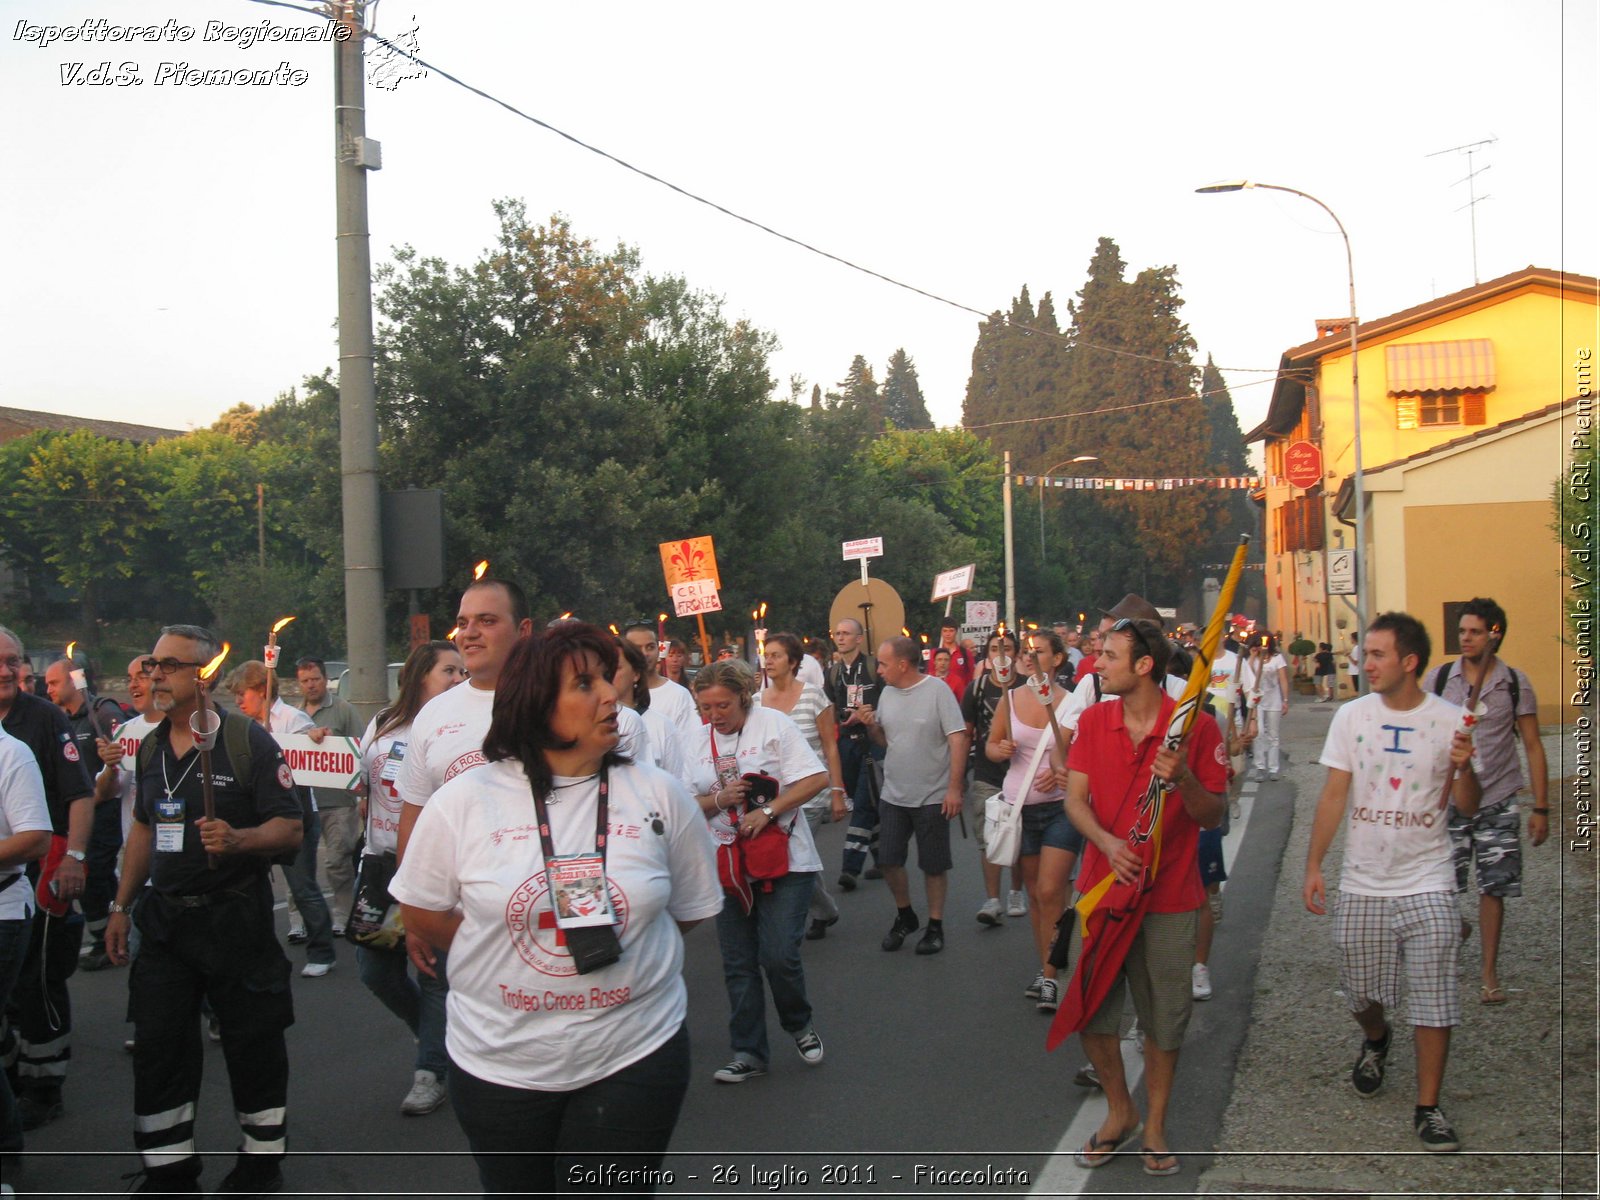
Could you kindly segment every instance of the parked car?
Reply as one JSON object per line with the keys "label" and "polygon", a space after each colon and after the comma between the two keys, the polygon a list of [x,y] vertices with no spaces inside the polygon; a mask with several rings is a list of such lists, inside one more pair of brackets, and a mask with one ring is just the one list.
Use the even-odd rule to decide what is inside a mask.
{"label": "parked car", "polygon": [[[387,666],[387,702],[392,703],[398,696],[398,678],[404,662],[390,662]],[[332,690],[342,698],[349,699],[347,684],[351,671],[346,666],[339,674]],[[330,662],[329,666],[331,675],[334,664]]]}

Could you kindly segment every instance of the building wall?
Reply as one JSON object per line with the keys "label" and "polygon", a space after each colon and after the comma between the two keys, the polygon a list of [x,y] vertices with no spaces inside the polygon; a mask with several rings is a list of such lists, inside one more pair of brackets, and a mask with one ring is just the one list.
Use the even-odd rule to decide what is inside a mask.
{"label": "building wall", "polygon": [[1507,659],[1527,673],[1539,697],[1542,723],[1576,716],[1564,703],[1561,602],[1563,555],[1554,529],[1551,493],[1565,462],[1560,418],[1551,416],[1427,461],[1396,467],[1371,477],[1369,530],[1376,547],[1370,614],[1392,609],[1408,611],[1426,623],[1438,658],[1443,658],[1446,639],[1443,605],[1481,595],[1493,596],[1508,614]]}

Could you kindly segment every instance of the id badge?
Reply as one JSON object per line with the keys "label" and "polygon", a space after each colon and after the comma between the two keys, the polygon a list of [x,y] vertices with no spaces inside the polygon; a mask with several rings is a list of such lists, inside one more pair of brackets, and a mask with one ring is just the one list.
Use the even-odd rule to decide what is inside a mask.
{"label": "id badge", "polygon": [[713,760],[718,786],[722,786],[739,777],[739,770],[737,756],[731,755],[719,755]]}
{"label": "id badge", "polygon": [[380,781],[391,796],[397,796],[396,784],[401,771],[406,750],[406,742],[397,741],[392,744],[380,776]]}
{"label": "id badge", "polygon": [[185,830],[185,803],[180,799],[170,797],[156,801],[155,850],[161,853],[182,853]]}
{"label": "id badge", "polygon": [[865,685],[861,684],[846,684],[846,705],[850,708],[858,708],[864,703]]}
{"label": "id badge", "polygon": [[547,873],[554,899],[554,905],[558,927],[564,930],[593,926],[608,926],[616,923],[602,861],[599,854],[557,856],[549,861]]}

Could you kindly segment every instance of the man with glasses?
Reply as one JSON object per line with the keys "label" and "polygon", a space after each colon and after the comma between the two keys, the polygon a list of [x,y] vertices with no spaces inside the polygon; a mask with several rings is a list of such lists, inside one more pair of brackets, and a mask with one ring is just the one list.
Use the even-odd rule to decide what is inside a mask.
{"label": "man with glasses", "polygon": [[[24,1130],[36,1129],[63,1115],[62,1091],[71,1054],[72,1013],[67,981],[77,968],[85,921],[72,903],[83,896],[94,806],[90,779],[64,713],[52,703],[21,689],[26,663],[21,637],[0,625],[0,723],[6,732],[29,747],[42,773],[53,838],[50,858],[58,861],[54,874],[55,913],[41,909],[32,923],[28,950],[7,1010],[4,1033],[0,1040],[0,1058],[15,1062],[18,1105]],[[30,867],[27,886],[34,886],[41,870],[49,871],[48,863]]]}
{"label": "man with glasses", "polygon": [[866,723],[881,698],[882,688],[874,665],[862,649],[862,624],[847,616],[836,622],[832,634],[839,653],[827,674],[825,692],[834,706],[843,781],[852,809],[846,837],[841,874],[836,884],[844,891],[855,890],[869,851],[875,864],[865,872],[868,879],[881,878],[877,854],[879,816],[872,767],[873,760],[882,761],[882,751],[872,745]]}
{"label": "man with glasses", "polygon": [[[1143,1167],[1148,1175],[1174,1175],[1180,1166],[1170,1151],[1165,1125],[1179,1053],[1193,1005],[1192,980],[1198,912],[1207,900],[1197,867],[1199,830],[1219,825],[1226,809],[1226,753],[1216,721],[1206,712],[1197,713],[1183,748],[1171,751],[1162,745],[1177,702],[1156,682],[1164,676],[1171,649],[1157,622],[1119,617],[1106,632],[1097,668],[1107,702],[1090,706],[1080,718],[1068,757],[1067,812],[1086,842],[1079,877],[1079,889],[1086,892],[1112,873],[1123,884],[1147,882],[1141,909],[1130,917],[1139,927],[1105,999],[1084,1025],[1080,1037],[1108,1100],[1108,1116],[1075,1161],[1088,1169],[1108,1164],[1117,1150],[1143,1133]],[[1148,1112],[1143,1124],[1128,1088],[1118,1041],[1125,989],[1130,992],[1144,1041]],[[1159,843],[1155,843],[1154,820],[1142,805],[1153,776],[1163,784]],[[1153,879],[1144,847],[1160,845]]]}
{"label": "man with glasses", "polygon": [[[218,639],[200,626],[165,626],[146,665],[155,708],[165,716],[135,760],[138,778],[133,825],[126,844],[123,872],[106,931],[107,951],[115,964],[129,962],[130,909],[148,879],[151,886],[139,907],[140,963],[129,979],[129,1005],[135,1025],[134,1070],[135,1145],[143,1157],[146,1177],[142,1191],[196,1192],[201,1168],[193,1137],[203,1058],[199,1019],[202,996],[208,999],[218,1020],[243,1147],[220,1192],[260,1193],[282,1187],[288,1064],[285,1030],[293,1023],[290,965],[274,932],[270,861],[299,847],[302,835],[301,808],[283,752],[266,730],[240,714],[227,713],[208,756],[215,817],[207,817],[202,757],[194,731],[202,686],[198,670],[219,653]],[[235,755],[241,734],[249,753],[248,768]]]}

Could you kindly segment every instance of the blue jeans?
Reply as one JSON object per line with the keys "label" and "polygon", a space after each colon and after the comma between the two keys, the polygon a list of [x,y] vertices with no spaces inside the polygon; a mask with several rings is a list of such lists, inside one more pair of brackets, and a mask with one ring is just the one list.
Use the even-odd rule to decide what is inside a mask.
{"label": "blue jeans", "polygon": [[653,1194],[650,1183],[620,1186],[605,1178],[607,1167],[642,1173],[660,1169],[689,1081],[689,1039],[686,1025],[682,1027],[656,1051],[602,1079],[572,1091],[550,1092],[504,1086],[480,1079],[451,1062],[448,1086],[455,1111],[474,1155],[485,1194],[544,1195],[559,1191],[594,1191],[616,1196]]}
{"label": "blue jeans", "polygon": [[[29,944],[31,916],[16,920],[0,921],[0,1011],[4,1010],[23,963]],[[0,1073],[0,1150],[8,1152],[22,1150],[24,1142],[19,1111],[5,1071]],[[13,887],[28,887],[30,882],[25,878],[13,883]]]}
{"label": "blue jeans", "polygon": [[781,1028],[791,1034],[798,1035],[811,1026],[812,1010],[806,994],[801,952],[815,872],[793,872],[772,882],[772,892],[756,891],[750,915],[742,913],[737,902],[726,902],[716,921],[730,1005],[730,1042],[736,1058],[764,1067],[769,1060],[762,972],[766,975]]}
{"label": "blue jeans", "polygon": [[317,880],[317,850],[320,832],[320,819],[312,813],[310,821],[304,824],[302,842],[294,863],[284,868],[285,879],[297,905],[307,932],[307,961],[314,963],[333,963],[335,959],[332,930],[332,916]]}
{"label": "blue jeans", "polygon": [[876,789],[872,779],[871,764],[872,759],[882,760],[884,751],[871,746],[866,738],[841,738],[838,744],[844,785],[850,795],[852,807],[847,828],[842,870],[845,875],[861,875],[869,850],[876,865],[879,820]]}
{"label": "blue jeans", "polygon": [[[405,949],[380,949],[357,945],[356,956],[361,981],[383,1005],[402,1020],[418,1041],[414,1070],[427,1070],[443,1081],[449,1066],[445,1047],[447,989],[418,985],[433,982],[424,975],[414,981],[409,974],[410,964]],[[445,964],[444,954],[439,954],[436,968],[443,976]]]}

